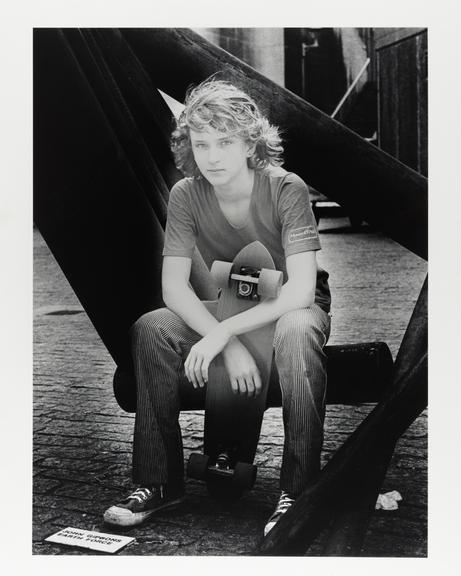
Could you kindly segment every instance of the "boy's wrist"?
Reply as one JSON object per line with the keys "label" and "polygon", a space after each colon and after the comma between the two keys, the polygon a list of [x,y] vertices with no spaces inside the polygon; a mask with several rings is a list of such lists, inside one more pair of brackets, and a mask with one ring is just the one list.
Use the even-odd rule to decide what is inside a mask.
{"label": "boy's wrist", "polygon": [[229,340],[227,341],[231,341],[235,336],[232,332],[231,328],[227,320],[221,321],[217,328],[221,331],[221,333]]}

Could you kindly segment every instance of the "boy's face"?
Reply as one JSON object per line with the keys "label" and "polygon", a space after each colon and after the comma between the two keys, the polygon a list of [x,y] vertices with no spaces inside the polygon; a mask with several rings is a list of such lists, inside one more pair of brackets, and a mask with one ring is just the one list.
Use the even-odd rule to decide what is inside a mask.
{"label": "boy's face", "polygon": [[212,128],[208,128],[200,132],[190,130],[190,138],[195,161],[202,175],[214,186],[225,186],[237,181],[243,175],[248,171],[248,166],[247,161],[252,152],[251,148],[244,139],[232,133],[225,133]]}

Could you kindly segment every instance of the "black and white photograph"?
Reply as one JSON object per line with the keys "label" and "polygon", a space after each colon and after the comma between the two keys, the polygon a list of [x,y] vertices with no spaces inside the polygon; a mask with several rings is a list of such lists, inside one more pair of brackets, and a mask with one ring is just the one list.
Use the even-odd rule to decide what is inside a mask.
{"label": "black and white photograph", "polygon": [[68,527],[135,537],[119,554],[387,556],[424,557],[427,553],[427,284],[427,28],[387,28],[53,29],[34,29],[34,553],[41,554],[80,553],[46,539],[55,532]]}
{"label": "black and white photograph", "polygon": [[[438,373],[439,347],[457,339],[448,332],[435,345],[428,328],[444,331],[433,302],[458,307],[451,292],[458,280],[459,256],[442,263],[443,241],[433,223],[440,209],[459,215],[443,191],[437,192],[437,210],[432,209],[439,167],[431,162],[431,82],[432,29],[427,19],[373,22],[356,17],[344,25],[311,19],[303,9],[299,18],[242,25],[183,24],[108,18],[103,20],[41,19],[28,29],[30,45],[30,164],[27,250],[30,275],[29,348],[21,362],[30,364],[21,402],[30,425],[18,434],[11,402],[5,402],[5,422],[15,458],[26,451],[26,520],[18,520],[31,562],[72,559],[102,562],[109,556],[116,572],[129,560],[191,557],[216,561],[245,559],[252,570],[268,565],[268,557],[297,560],[296,569],[310,571],[317,561],[331,561],[342,571],[346,559],[429,562],[442,536],[432,540],[431,518],[455,515],[449,503],[458,497],[432,482],[442,463],[456,459],[456,434],[434,450],[434,424],[456,406],[456,373],[448,368],[454,353],[447,348],[447,373]],[[432,274],[449,285],[446,299],[433,291]],[[447,244],[460,245],[456,227],[447,225]],[[432,505],[435,491],[448,508]],[[448,145],[444,161],[456,155]],[[10,458],[8,478],[16,466]]]}

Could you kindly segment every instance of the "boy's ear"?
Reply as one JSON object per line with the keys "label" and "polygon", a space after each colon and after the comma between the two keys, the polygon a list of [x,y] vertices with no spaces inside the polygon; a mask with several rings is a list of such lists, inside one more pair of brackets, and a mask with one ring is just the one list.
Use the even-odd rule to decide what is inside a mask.
{"label": "boy's ear", "polygon": [[253,156],[254,153],[256,148],[256,144],[250,144],[252,145],[248,145],[247,156],[248,158],[252,156]]}

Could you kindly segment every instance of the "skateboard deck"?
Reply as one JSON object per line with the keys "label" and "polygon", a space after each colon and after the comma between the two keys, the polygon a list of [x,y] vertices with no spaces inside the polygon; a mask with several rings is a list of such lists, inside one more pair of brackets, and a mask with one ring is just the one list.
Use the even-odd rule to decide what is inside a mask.
{"label": "skateboard deck", "polygon": [[[206,394],[205,407],[204,456],[192,455],[188,471],[192,476],[204,478],[211,492],[239,493],[253,485],[256,473],[253,462],[258,442],[264,412],[271,371],[275,322],[239,336],[240,341],[246,346],[257,364],[263,388],[256,398],[233,393],[222,355],[215,358],[209,369],[209,377]],[[281,289],[283,274],[276,270],[270,252],[259,242],[253,242],[241,250],[231,263],[217,261],[213,265],[211,273],[216,284],[221,291],[218,303],[217,318],[223,320],[251,308],[267,297],[276,297]]]}

